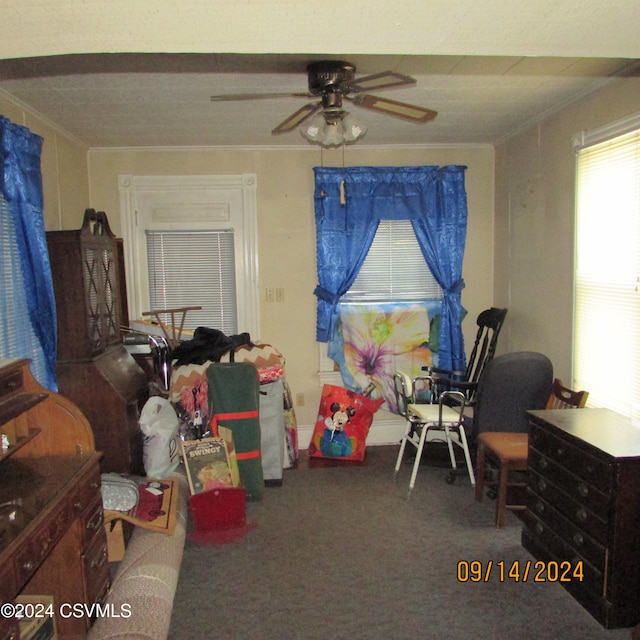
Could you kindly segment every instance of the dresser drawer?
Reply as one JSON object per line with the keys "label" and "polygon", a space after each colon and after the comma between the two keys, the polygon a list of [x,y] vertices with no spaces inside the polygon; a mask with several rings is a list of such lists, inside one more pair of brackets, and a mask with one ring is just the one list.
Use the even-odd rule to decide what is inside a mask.
{"label": "dresser drawer", "polygon": [[608,540],[608,524],[606,520],[596,515],[577,500],[571,498],[547,478],[529,470],[527,506],[535,513],[540,516],[540,501],[549,504],[574,523],[582,530],[605,546]]}
{"label": "dresser drawer", "polygon": [[25,584],[58,541],[69,528],[73,520],[72,510],[68,501],[62,501],[49,517],[26,542],[21,545],[14,557],[15,576],[19,589]]}
{"label": "dresser drawer", "polygon": [[74,493],[71,501],[74,509],[75,515],[79,516],[83,514],[95,500],[95,496],[100,494],[101,479],[100,476],[100,469],[97,463],[92,465],[87,473],[79,481]]}
{"label": "dresser drawer", "polygon": [[539,497],[535,497],[530,507],[532,514],[542,523],[553,530],[569,547],[596,567],[599,571],[604,572],[606,557],[606,550],[605,546],[590,536],[582,529],[566,518],[556,509]]}
{"label": "dresser drawer", "polygon": [[580,585],[598,596],[604,596],[605,584],[604,577],[605,573],[600,568],[595,566],[586,558],[570,546],[563,538],[559,537],[552,527],[532,514],[528,509],[523,514],[524,527],[523,534],[523,544],[527,538],[533,541],[536,546],[545,549],[546,559],[554,560],[558,562],[569,561],[574,568],[578,562],[582,562],[582,579],[574,578]]}
{"label": "dresser drawer", "polygon": [[0,605],[6,602],[10,602],[18,591],[18,587],[16,586],[13,565],[10,561],[0,571]]}
{"label": "dresser drawer", "polygon": [[20,636],[19,629],[19,621],[14,618],[0,618],[0,640],[19,640]]}
{"label": "dresser drawer", "polygon": [[102,529],[103,535],[96,537],[92,544],[86,550],[82,557],[83,565],[84,582],[85,592],[85,600],[88,605],[101,600],[109,585],[110,572],[107,557],[107,544],[106,537],[103,526]]}
{"label": "dresser drawer", "polygon": [[611,465],[604,460],[593,457],[570,443],[539,426],[532,424],[530,434],[530,443],[532,447],[548,458],[588,483],[596,486],[607,492],[612,490],[615,479]]}
{"label": "dresser drawer", "polygon": [[101,495],[97,495],[89,506],[84,512],[79,521],[83,539],[83,547],[87,547],[91,545],[95,537],[104,531],[104,512]]}
{"label": "dresser drawer", "polygon": [[[13,565],[9,563],[0,570],[0,605],[6,602],[11,602],[18,590],[15,584]],[[19,636],[18,633],[19,626],[17,618],[0,616],[0,640],[8,640],[10,639],[17,640]]]}
{"label": "dresser drawer", "polygon": [[549,482],[563,488],[563,492],[569,497],[576,501],[603,519],[608,519],[611,500],[610,494],[601,491],[584,479],[570,472],[550,459],[534,448],[529,449],[529,468]]}

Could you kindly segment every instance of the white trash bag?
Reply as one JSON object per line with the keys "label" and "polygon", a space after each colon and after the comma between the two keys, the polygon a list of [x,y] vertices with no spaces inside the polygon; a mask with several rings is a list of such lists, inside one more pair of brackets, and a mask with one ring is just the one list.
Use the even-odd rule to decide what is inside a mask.
{"label": "white trash bag", "polygon": [[180,460],[179,418],[169,400],[160,396],[152,396],[147,401],[142,410],[139,421],[140,428],[144,435],[143,446],[143,461],[146,475],[150,478],[164,479],[176,470]]}

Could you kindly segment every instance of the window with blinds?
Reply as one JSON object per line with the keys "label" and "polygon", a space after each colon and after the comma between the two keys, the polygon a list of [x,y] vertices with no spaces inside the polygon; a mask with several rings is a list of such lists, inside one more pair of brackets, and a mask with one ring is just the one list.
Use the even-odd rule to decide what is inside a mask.
{"label": "window with blinds", "polygon": [[44,353],[40,342],[29,319],[29,310],[27,296],[15,227],[9,208],[2,194],[0,196],[0,358],[9,358],[22,357],[31,359],[30,369],[38,380],[47,380]]}
{"label": "window with blinds", "polygon": [[365,260],[350,290],[342,297],[341,302],[409,302],[442,299],[442,290],[426,263],[419,246],[410,220],[382,220],[379,224],[374,240]]}
{"label": "window with blinds", "polygon": [[[194,329],[200,326],[215,327],[227,335],[238,334],[238,323],[235,268],[234,233],[233,229],[200,231],[168,231],[146,230],[149,289],[151,309],[170,309],[193,306],[202,306],[202,311],[188,311],[184,328]],[[162,319],[170,324],[171,318]]]}
{"label": "window with blinds", "polygon": [[589,405],[609,408],[627,415],[635,414],[640,406],[640,128],[640,117],[635,130],[601,141],[591,139],[577,149],[576,202],[575,305],[574,320],[574,387],[589,391]]}

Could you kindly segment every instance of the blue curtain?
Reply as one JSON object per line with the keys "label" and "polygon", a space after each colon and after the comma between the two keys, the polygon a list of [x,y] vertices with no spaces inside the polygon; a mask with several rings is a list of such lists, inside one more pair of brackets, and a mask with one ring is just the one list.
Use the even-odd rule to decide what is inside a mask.
{"label": "blue curtain", "polygon": [[466,239],[467,205],[464,177],[466,166],[419,166],[415,167],[375,167],[315,168],[315,205],[317,244],[318,285],[314,292],[317,297],[317,341],[326,342],[332,339],[338,318],[337,307],[340,297],[346,293],[353,282],[375,235],[379,219],[411,220],[425,260],[444,293],[440,324],[439,366],[448,369],[465,369],[465,358],[461,327],[463,312],[461,294],[463,288],[462,267]]}
{"label": "blue curtain", "polygon": [[[32,369],[41,384],[52,390],[57,390],[56,377],[56,308],[44,224],[41,167],[40,163],[43,139],[26,128],[15,124],[0,115],[0,151],[3,169],[0,179],[0,191],[5,204],[4,210],[10,219],[3,226],[15,241],[15,247],[10,247],[12,253],[17,247],[17,260],[22,276],[21,280],[4,283],[5,287],[15,289],[4,293],[14,299],[25,301],[25,309],[13,308],[18,317],[10,318],[2,316],[3,323],[12,322],[18,327],[18,338],[25,336],[23,343],[2,350],[5,357],[20,357],[31,358],[34,362]],[[31,329],[39,347],[34,352],[26,336]]]}
{"label": "blue curtain", "polygon": [[379,220],[369,215],[369,204],[361,198],[349,198],[348,207],[345,198],[347,169],[315,168],[315,194],[316,240],[318,284],[314,291],[317,298],[317,342],[327,342],[333,337],[338,317],[337,307],[340,297],[346,293],[354,281],[374,238]]}

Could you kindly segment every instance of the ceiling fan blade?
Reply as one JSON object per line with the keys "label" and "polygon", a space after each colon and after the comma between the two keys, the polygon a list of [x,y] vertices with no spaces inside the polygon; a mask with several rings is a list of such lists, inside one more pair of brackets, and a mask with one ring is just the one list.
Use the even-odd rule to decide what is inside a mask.
{"label": "ceiling fan blade", "polygon": [[429,109],[409,104],[378,97],[373,95],[365,94],[358,94],[354,96],[345,96],[346,99],[363,108],[417,123],[424,123],[432,120],[437,116],[437,112]]}
{"label": "ceiling fan blade", "polygon": [[381,73],[365,76],[348,83],[348,90],[345,92],[351,92],[358,93],[364,91],[372,91],[394,87],[407,86],[416,84],[416,80],[412,77],[394,72],[388,71]]}
{"label": "ceiling fan blade", "polygon": [[215,95],[210,98],[212,102],[221,101],[236,101],[245,100],[268,99],[287,97],[307,97],[305,98],[313,97],[308,93],[264,93],[252,94],[249,93],[245,94],[231,94]]}
{"label": "ceiling fan blade", "polygon": [[320,110],[322,106],[320,102],[316,103],[309,103],[298,110],[273,129],[271,133],[274,135],[285,133],[291,131],[297,127]]}

